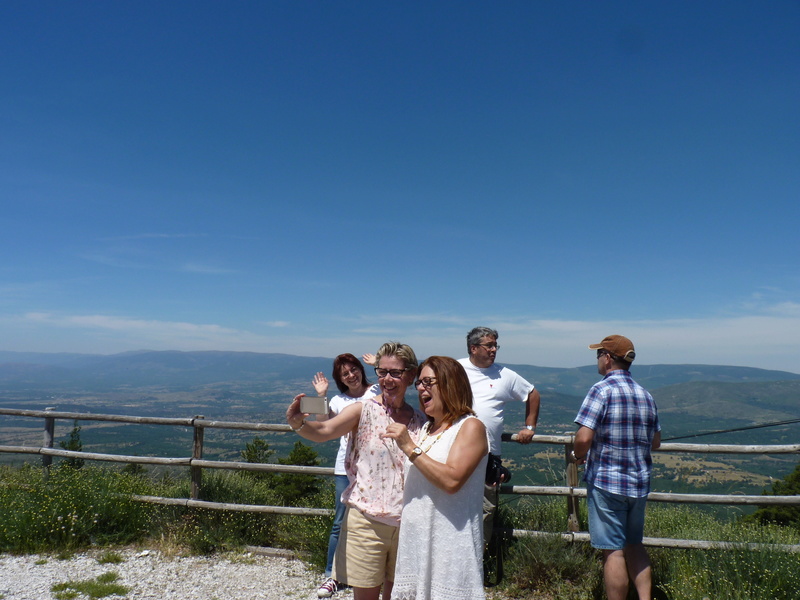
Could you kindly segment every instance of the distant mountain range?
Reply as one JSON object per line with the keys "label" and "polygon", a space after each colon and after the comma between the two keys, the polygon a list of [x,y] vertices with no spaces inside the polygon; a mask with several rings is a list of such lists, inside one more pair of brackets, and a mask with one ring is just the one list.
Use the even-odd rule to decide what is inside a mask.
{"label": "distant mountain range", "polygon": [[[27,353],[0,351],[0,386],[7,389],[25,387],[47,388],[54,387],[78,388],[95,387],[102,388],[162,386],[184,389],[222,383],[258,384],[306,382],[319,370],[329,375],[333,358],[296,356],[287,354],[213,351],[195,352],[165,351],[145,351],[106,355],[39,353]],[[741,367],[705,365],[634,365],[632,370],[635,380],[650,390],[691,383],[761,384],[767,382],[800,381],[800,375],[790,372]],[[582,397],[599,378],[594,366],[571,368],[554,368],[525,365],[507,365],[534,383],[543,393],[551,392]],[[754,390],[765,389],[759,385]],[[368,375],[374,378],[368,368]]]}
{"label": "distant mountain range", "polygon": [[93,387],[103,390],[113,389],[120,386],[137,387],[162,386],[177,389],[197,388],[219,383],[264,384],[282,381],[310,380],[317,371],[329,372],[333,359],[294,356],[285,354],[210,351],[202,352],[157,351],[142,351],[108,355],[60,354],[0,352],[0,385],[17,389],[21,386],[73,388]]}
{"label": "distant mountain range", "polygon": [[[0,407],[41,409],[49,405],[63,411],[180,417],[202,414],[208,418],[237,421],[282,422],[287,403],[298,392],[313,393],[311,379],[318,370],[330,376],[332,358],[259,353],[210,351],[206,352],[145,351],[108,355],[63,354],[0,352]],[[741,367],[705,365],[633,365],[633,377],[651,391],[659,407],[664,439],[694,437],[702,443],[773,444],[797,443],[800,432],[800,375],[788,372]],[[594,365],[576,368],[551,368],[528,365],[507,365],[538,386],[542,395],[539,433],[547,434],[572,433],[575,429],[574,418],[588,389],[600,378]],[[138,452],[177,455],[185,452],[186,439],[142,428],[118,428],[88,425],[84,432],[89,446],[107,451],[123,440]],[[718,463],[756,473],[778,474],[792,470],[797,455],[775,455],[768,457],[731,457],[714,457]],[[506,431],[517,432],[524,422],[524,405],[520,401],[506,406]],[[0,438],[21,443],[20,419],[0,417]],[[218,439],[217,450],[229,458],[237,457],[247,435]],[[528,448],[508,443],[503,454],[521,468],[531,462]],[[327,459],[335,455],[335,444],[317,446]],[[282,448],[294,438],[270,437],[276,448]],[[40,433],[31,429],[26,443],[35,443]],[[376,381],[373,371],[367,368],[369,380]],[[413,392],[408,399],[415,403]]]}
{"label": "distant mountain range", "polygon": [[[94,394],[122,399],[153,397],[153,410],[166,410],[170,405],[159,400],[174,392],[188,394],[197,401],[205,397],[210,414],[229,409],[231,394],[260,401],[257,410],[275,402],[278,407],[297,392],[313,393],[311,379],[318,370],[330,375],[332,358],[260,353],[211,351],[204,352],[143,351],[108,355],[62,354],[0,352],[0,398],[4,403],[50,396],[86,399]],[[675,435],[701,430],[716,430],[739,425],[783,421],[798,417],[800,402],[800,375],[788,372],[742,367],[703,365],[633,365],[634,379],[652,392],[658,404],[663,423],[668,423]],[[600,379],[595,367],[554,368],[525,365],[507,365],[537,385],[543,396],[541,422],[569,429],[582,400],[590,386]],[[507,418],[522,420],[522,406],[509,406]],[[368,377],[374,382],[374,374],[368,369]],[[253,405],[244,402],[242,411]]]}
{"label": "distant mountain range", "polygon": [[[790,372],[744,367],[686,364],[682,365],[638,365],[634,364],[631,370],[634,379],[648,390],[652,390],[678,384],[696,382],[721,383],[750,383],[780,381],[800,380],[800,375]],[[562,393],[584,395],[589,388],[600,379],[595,365],[568,369],[538,367],[526,365],[507,365],[534,383],[542,390],[548,389]]]}

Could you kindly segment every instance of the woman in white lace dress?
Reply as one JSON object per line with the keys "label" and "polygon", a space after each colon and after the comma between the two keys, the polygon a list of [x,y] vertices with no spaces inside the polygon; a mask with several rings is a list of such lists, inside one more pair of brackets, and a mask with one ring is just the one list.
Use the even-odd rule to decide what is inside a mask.
{"label": "woman in white lace dress", "polygon": [[484,482],[488,449],[487,435],[484,425],[473,415],[471,386],[463,368],[455,359],[434,355],[422,363],[417,382],[421,408],[429,419],[416,443],[400,423],[388,426],[385,436],[393,439],[408,458],[398,554],[392,600],[484,600],[482,564],[483,542],[482,510]]}

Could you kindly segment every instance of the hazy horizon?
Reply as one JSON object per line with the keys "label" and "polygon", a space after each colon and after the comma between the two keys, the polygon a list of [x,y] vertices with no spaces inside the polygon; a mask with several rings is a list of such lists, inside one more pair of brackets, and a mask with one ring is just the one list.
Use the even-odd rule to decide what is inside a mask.
{"label": "hazy horizon", "polygon": [[[148,349],[128,350],[120,352],[102,353],[60,352],[35,352],[19,351],[3,349],[0,353],[0,361],[4,353],[24,355],[28,354],[39,355],[95,356],[106,357],[130,354],[169,352],[186,353],[198,352],[217,353],[231,353],[275,354],[299,357],[303,358],[333,360],[334,356],[316,355],[306,355],[284,352],[268,352],[225,350],[184,350],[168,349],[158,350]],[[635,372],[636,368],[659,366],[696,366],[719,367],[749,369],[757,369],[782,372],[800,376],[800,372],[782,369],[755,367],[748,365],[739,365],[708,363],[640,363],[634,362],[631,371]],[[540,368],[570,369],[575,368],[592,369],[596,367],[595,361],[584,364],[564,367],[540,365],[530,363],[501,361],[497,360],[499,364],[526,366]],[[418,359],[422,360],[429,355],[418,355]],[[452,355],[453,358],[462,358],[459,356]]]}

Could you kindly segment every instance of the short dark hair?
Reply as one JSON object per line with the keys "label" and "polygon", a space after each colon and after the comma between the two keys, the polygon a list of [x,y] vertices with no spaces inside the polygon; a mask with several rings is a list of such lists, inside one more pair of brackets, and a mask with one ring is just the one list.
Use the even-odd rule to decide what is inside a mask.
{"label": "short dark hair", "polygon": [[623,369],[629,371],[633,363],[624,359],[624,358],[607,351],[605,351],[616,365],[625,368]]}
{"label": "short dark hair", "polygon": [[334,358],[332,375],[337,387],[341,393],[347,393],[349,389],[347,385],[341,380],[341,368],[346,365],[351,365],[357,368],[361,373],[362,379],[362,383],[367,386],[370,385],[363,365],[355,356],[349,353],[339,354],[335,359]]}

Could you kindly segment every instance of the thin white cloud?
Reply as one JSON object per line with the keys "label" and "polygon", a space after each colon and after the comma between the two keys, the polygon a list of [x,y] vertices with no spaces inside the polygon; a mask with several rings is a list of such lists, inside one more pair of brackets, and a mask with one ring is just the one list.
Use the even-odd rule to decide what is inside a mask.
{"label": "thin white cloud", "polygon": [[268,339],[253,333],[213,324],[202,324],[174,321],[148,320],[104,315],[62,315],[40,312],[31,312],[24,315],[24,320],[32,324],[62,328],[69,328],[86,333],[92,331],[101,336],[112,334],[116,338],[121,350],[139,348],[190,350],[242,350],[257,351],[269,343]]}
{"label": "thin white cloud", "polygon": [[366,315],[361,315],[358,317],[345,317],[346,320],[368,323],[424,323],[428,322],[435,323],[449,323],[461,325],[468,320],[464,317],[443,313],[429,313],[431,314],[417,313],[406,314],[398,313],[384,313],[386,314]]}
{"label": "thin white cloud", "polygon": [[[640,364],[671,363],[694,363],[740,365],[800,372],[800,303],[784,302],[770,306],[761,306],[757,314],[744,314],[688,319],[594,321],[516,318],[487,315],[474,317],[432,314],[423,314],[362,316],[358,319],[362,325],[337,338],[337,342],[355,344],[368,342],[374,345],[391,338],[409,342],[422,355],[435,353],[466,354],[465,338],[467,331],[476,325],[491,326],[499,331],[501,347],[501,361],[559,367],[573,367],[592,363],[592,356],[586,347],[613,333],[625,334],[637,345]],[[317,344],[326,344],[326,340],[318,340]]]}
{"label": "thin white cloud", "polygon": [[271,321],[263,323],[267,326],[277,328],[284,328],[288,327],[292,324],[291,323],[287,321],[281,321],[277,320],[279,321]]}
{"label": "thin white cloud", "polygon": [[770,307],[768,307],[764,310],[768,313],[775,315],[800,318],[800,303],[788,302],[783,302]]}
{"label": "thin white cloud", "polygon": [[643,320],[635,321],[559,321],[549,320],[509,321],[490,325],[499,330],[504,360],[548,366],[574,366],[592,363],[586,345],[600,341],[606,335],[614,333],[626,335],[634,341],[640,364],[671,363],[727,364],[780,369],[800,373],[800,313],[795,305],[789,304],[782,307],[776,307],[757,315],[743,315],[702,319]]}
{"label": "thin white cloud", "polygon": [[[713,364],[746,366],[800,372],[800,304],[789,302],[763,307],[759,313],[694,319],[585,321],[482,316],[475,318],[426,314],[393,315],[394,323],[380,322],[388,315],[362,316],[358,320],[364,327],[353,328],[351,319],[328,319],[315,323],[311,321],[301,324],[277,320],[259,324],[271,328],[268,335],[219,325],[142,319],[107,315],[63,315],[41,312],[30,312],[20,321],[36,330],[69,330],[71,339],[83,341],[82,347],[34,348],[28,343],[24,349],[43,351],[97,351],[85,348],[86,344],[102,345],[114,352],[140,348],[190,350],[232,350],[285,353],[312,356],[333,356],[346,351],[358,354],[375,351],[382,342],[392,339],[409,343],[421,358],[435,353],[461,357],[466,354],[465,335],[473,325],[486,325],[499,330],[501,349],[498,360],[505,363],[558,367],[572,367],[593,364],[593,357],[587,346],[614,332],[630,337],[636,345],[639,364]],[[11,319],[0,320],[5,329],[12,330]],[[20,340],[33,339],[29,330]],[[14,340],[6,335],[6,345]]]}

